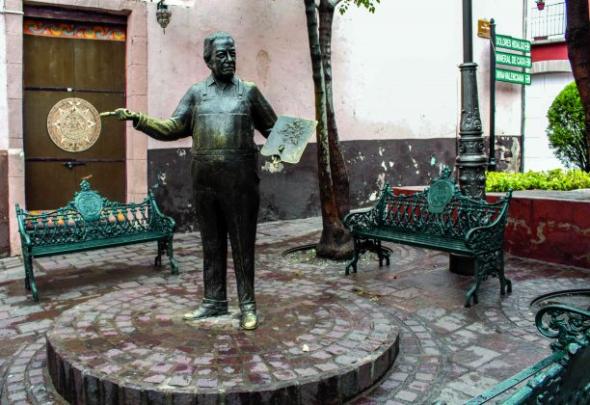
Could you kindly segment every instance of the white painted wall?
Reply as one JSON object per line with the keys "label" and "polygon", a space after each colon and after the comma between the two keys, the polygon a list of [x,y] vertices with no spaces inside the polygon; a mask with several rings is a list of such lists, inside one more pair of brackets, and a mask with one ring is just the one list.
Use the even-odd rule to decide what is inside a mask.
{"label": "white painted wall", "polygon": [[[418,2],[388,0],[379,5],[374,16],[361,9],[352,8],[344,17],[337,14],[334,27],[333,54],[337,118],[343,140],[456,137],[460,108],[460,78],[458,66],[462,61],[462,1]],[[164,35],[155,18],[155,4],[149,7],[149,72],[148,113],[162,117],[169,116],[188,87],[208,75],[208,70],[202,60],[202,39],[212,31],[222,30],[232,33],[236,39],[238,51],[238,73],[242,78],[257,82],[278,113],[313,118],[313,88],[304,12],[302,1],[242,0],[217,0],[213,2],[195,2],[193,7],[172,6],[172,20]],[[475,37],[477,18],[496,17],[500,33],[523,37],[523,1],[505,0],[474,0],[474,55],[479,66],[480,107],[487,135],[489,41]],[[497,134],[520,135],[521,110],[520,87],[511,85],[498,85]],[[190,138],[169,144],[149,139],[149,148],[189,147]]]}
{"label": "white painted wall", "polygon": [[548,170],[563,167],[559,161],[555,157],[550,147],[546,133],[546,129],[548,125],[547,112],[554,99],[565,86],[574,79],[571,73],[547,73],[545,74],[538,74],[533,76],[532,85],[527,89],[526,104],[525,154],[525,170]]}
{"label": "white painted wall", "polygon": [[[532,84],[527,89],[525,103],[525,149],[524,170],[548,170],[564,167],[555,157],[550,147],[546,132],[548,124],[547,112],[555,97],[569,82],[573,81],[573,77],[569,67],[569,60],[559,61],[535,62],[533,68]],[[544,11],[537,11],[535,0],[527,0],[530,20],[546,11],[549,5],[563,3],[563,0],[546,0],[546,7]],[[537,72],[553,72],[551,73],[535,73]],[[556,38],[561,40],[565,38]]]}

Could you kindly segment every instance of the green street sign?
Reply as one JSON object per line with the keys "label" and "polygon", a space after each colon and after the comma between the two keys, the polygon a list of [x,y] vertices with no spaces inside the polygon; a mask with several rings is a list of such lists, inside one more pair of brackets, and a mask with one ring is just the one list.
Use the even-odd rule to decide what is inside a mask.
{"label": "green street sign", "polygon": [[495,76],[497,81],[501,81],[506,82],[518,84],[529,85],[531,84],[531,75],[527,73],[501,69],[496,69]]}
{"label": "green street sign", "polygon": [[526,56],[496,51],[496,63],[506,65],[518,67],[530,68],[532,65],[530,56]]}
{"label": "green street sign", "polygon": [[515,38],[508,36],[500,35],[496,35],[496,47],[501,48],[509,49],[524,52],[531,52],[531,42],[526,40]]}

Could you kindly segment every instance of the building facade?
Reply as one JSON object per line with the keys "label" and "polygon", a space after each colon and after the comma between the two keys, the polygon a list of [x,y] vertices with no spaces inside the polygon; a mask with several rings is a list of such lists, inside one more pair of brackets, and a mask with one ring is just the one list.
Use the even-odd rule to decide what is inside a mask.
{"label": "building facade", "polygon": [[[214,31],[226,31],[235,36],[238,54],[237,67],[239,77],[256,82],[278,114],[314,119],[313,89],[303,1],[238,0],[169,0],[172,19],[165,31],[157,24],[155,3],[135,0],[48,0],[41,3],[6,0],[1,2],[0,67],[0,112],[0,255],[17,254],[20,246],[14,211],[16,202],[30,210],[51,209],[68,202],[81,178],[92,175],[91,183],[108,198],[137,202],[152,189],[164,211],[176,218],[181,230],[193,230],[194,218],[191,193],[189,139],[172,142],[155,141],[134,130],[132,126],[103,120],[98,136],[84,145],[58,145],[49,132],[61,125],[64,111],[75,106],[79,118],[92,113],[69,99],[83,99],[99,111],[120,106],[163,118],[170,115],[189,86],[210,74],[202,58],[203,37]],[[460,112],[460,78],[458,66],[462,61],[462,1],[454,0],[425,5],[412,2],[385,1],[378,5],[375,15],[353,7],[345,14],[336,16],[333,40],[333,60],[336,113],[342,145],[350,173],[353,206],[368,205],[385,182],[397,185],[421,185],[440,172],[442,165],[454,165]],[[303,217],[320,214],[314,144],[311,143],[299,164],[285,167],[281,173],[261,172],[261,220]],[[496,128],[499,168],[518,171],[521,163],[524,108],[522,86],[503,84],[497,86]],[[495,17],[499,33],[521,38],[526,37],[528,1],[489,0],[473,2],[474,32],[479,18]],[[474,57],[478,66],[478,88],[484,135],[488,136],[489,62],[490,40],[474,37]]]}
{"label": "building facade", "polygon": [[526,113],[525,117],[526,127],[524,144],[525,148],[525,170],[545,170],[562,167],[561,163],[555,157],[550,147],[546,131],[548,125],[547,112],[554,99],[567,84],[574,80],[571,67],[568,58],[567,46],[565,42],[566,18],[564,0],[557,0],[547,1],[543,10],[539,10],[535,2],[531,0],[529,4],[529,26],[528,37],[532,42],[532,85],[527,89],[526,100]]}

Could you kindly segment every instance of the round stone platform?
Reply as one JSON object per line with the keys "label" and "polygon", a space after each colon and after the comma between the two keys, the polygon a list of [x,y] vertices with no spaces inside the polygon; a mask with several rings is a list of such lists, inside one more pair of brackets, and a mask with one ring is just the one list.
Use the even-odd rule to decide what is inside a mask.
{"label": "round stone platform", "polygon": [[292,279],[286,286],[282,280],[272,278],[258,287],[257,297],[261,322],[256,331],[239,330],[239,311],[233,307],[229,316],[194,322],[184,322],[181,315],[197,306],[197,288],[194,284],[145,287],[116,291],[74,307],[61,315],[47,334],[48,370],[56,390],[70,403],[100,404],[123,403],[161,403],[172,404],[207,403],[339,403],[354,397],[377,382],[395,361],[399,348],[398,328],[385,313],[369,300],[348,292],[326,290],[326,286],[302,279]]}

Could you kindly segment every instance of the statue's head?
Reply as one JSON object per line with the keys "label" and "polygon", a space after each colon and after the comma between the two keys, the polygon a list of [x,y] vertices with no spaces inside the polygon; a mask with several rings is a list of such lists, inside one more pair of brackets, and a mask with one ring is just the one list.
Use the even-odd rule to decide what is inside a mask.
{"label": "statue's head", "polygon": [[228,34],[224,32],[216,32],[206,37],[204,41],[204,51],[203,55],[205,62],[212,72],[213,76],[217,79],[224,81],[228,81],[232,79],[235,73],[236,65],[236,52],[234,39]]}

